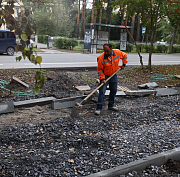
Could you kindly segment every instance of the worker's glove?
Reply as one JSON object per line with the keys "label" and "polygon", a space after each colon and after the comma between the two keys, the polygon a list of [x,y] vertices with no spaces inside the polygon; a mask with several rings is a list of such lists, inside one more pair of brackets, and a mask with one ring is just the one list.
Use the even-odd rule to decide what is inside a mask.
{"label": "worker's glove", "polygon": [[122,69],[124,69],[124,66],[122,65],[119,67]]}

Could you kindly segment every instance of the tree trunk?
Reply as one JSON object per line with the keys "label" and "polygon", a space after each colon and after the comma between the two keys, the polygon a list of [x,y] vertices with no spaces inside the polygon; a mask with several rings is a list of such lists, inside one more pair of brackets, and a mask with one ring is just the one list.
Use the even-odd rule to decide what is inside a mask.
{"label": "tree trunk", "polygon": [[[110,40],[110,36],[111,28],[110,26],[108,29],[108,35],[109,33],[108,40]],[[109,23],[111,25],[112,17],[110,12]]]}
{"label": "tree trunk", "polygon": [[[158,20],[159,10],[161,2],[159,0],[159,3],[157,7],[155,15],[156,15],[155,20],[155,21],[154,23],[152,18],[151,21],[151,49],[149,55],[148,69],[151,71],[152,71],[152,67],[151,58],[153,51],[153,45],[154,39],[156,32],[157,28],[157,24]],[[154,32],[153,30],[154,27]]]}
{"label": "tree trunk", "polygon": [[175,38],[177,30],[177,27],[176,27],[173,34],[170,46],[169,51],[170,54],[172,51],[172,49]]}
{"label": "tree trunk", "polygon": [[[94,10],[95,6],[94,3],[95,5],[95,0],[93,0],[93,4],[91,17],[91,23],[94,23]],[[89,27],[92,28],[92,26]]]}
{"label": "tree trunk", "polygon": [[151,44],[151,49],[149,53],[148,69],[151,71],[152,71],[152,67],[150,66],[152,66],[151,62],[151,58],[153,51],[153,37],[154,39],[153,35],[154,35],[152,30],[151,35],[151,42],[150,40]]}
{"label": "tree trunk", "polygon": [[[135,15],[133,15],[131,25],[132,26],[134,27],[131,29],[131,35],[133,38],[134,34],[134,29],[135,19]],[[129,40],[130,43],[133,43],[133,39],[131,37]]]}
{"label": "tree trunk", "polygon": [[84,18],[83,16],[84,22],[82,23],[84,23],[83,27],[83,31],[85,35],[85,25],[86,13],[86,0],[84,0]]}
{"label": "tree trunk", "polygon": [[[111,5],[110,0],[108,0],[108,4],[107,8],[108,8],[107,12],[107,16],[109,13],[109,24],[111,25],[112,17],[112,12],[111,14],[112,10],[112,9]],[[109,33],[108,40],[110,40],[110,36],[111,28],[110,26],[108,29],[108,35]]]}
{"label": "tree trunk", "polygon": [[95,9],[95,14],[94,23],[96,23],[97,19],[97,6]]}
{"label": "tree trunk", "polygon": [[[107,24],[108,18],[106,14],[106,20],[105,24]],[[105,27],[105,31],[107,31],[107,27]]]}
{"label": "tree trunk", "polygon": [[140,58],[140,62],[142,67],[143,73],[144,71],[144,67],[142,57],[139,51],[139,49],[136,43],[136,42],[131,34],[128,29],[126,25],[126,29],[128,33],[134,42],[136,46],[138,54]]}
{"label": "tree trunk", "polygon": [[[100,25],[102,21],[102,7],[100,10],[99,21]],[[99,32],[101,30],[101,26],[99,26]]]}
{"label": "tree trunk", "polygon": [[79,4],[78,13],[77,26],[77,40],[79,37],[79,25],[80,13],[80,0],[79,0]]}
{"label": "tree trunk", "polygon": [[[121,25],[124,25],[124,13],[122,11],[122,7],[123,9],[122,5],[120,9],[121,11]],[[123,32],[123,29],[121,29],[121,32]]]}
{"label": "tree trunk", "polygon": [[83,3],[82,8],[83,6],[82,11],[81,24],[81,34],[80,38],[83,39],[84,27],[84,1],[86,0],[83,0]]}
{"label": "tree trunk", "polygon": [[148,42],[149,34],[146,34],[146,45]]}
{"label": "tree trunk", "polygon": [[138,15],[138,19],[137,30],[136,41],[139,42],[140,42],[140,20],[141,18],[139,13]]}

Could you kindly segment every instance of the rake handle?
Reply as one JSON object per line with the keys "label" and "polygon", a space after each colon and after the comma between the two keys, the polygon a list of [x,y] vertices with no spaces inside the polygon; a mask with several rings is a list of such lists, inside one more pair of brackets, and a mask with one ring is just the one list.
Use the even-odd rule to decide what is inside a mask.
{"label": "rake handle", "polygon": [[[80,105],[85,101],[91,96],[100,88],[105,84],[103,83],[102,83],[93,91],[85,98],[79,103]],[[119,70],[121,70],[120,66],[119,69],[108,78],[107,77],[106,82],[110,80]]]}

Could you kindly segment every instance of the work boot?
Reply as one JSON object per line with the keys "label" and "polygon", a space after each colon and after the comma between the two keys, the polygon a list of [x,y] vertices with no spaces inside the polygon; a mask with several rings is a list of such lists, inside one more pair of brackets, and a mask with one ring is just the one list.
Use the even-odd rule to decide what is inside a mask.
{"label": "work boot", "polygon": [[118,108],[114,106],[112,107],[108,107],[108,110],[118,111]]}
{"label": "work boot", "polygon": [[100,110],[96,110],[95,113],[95,115],[100,115]]}

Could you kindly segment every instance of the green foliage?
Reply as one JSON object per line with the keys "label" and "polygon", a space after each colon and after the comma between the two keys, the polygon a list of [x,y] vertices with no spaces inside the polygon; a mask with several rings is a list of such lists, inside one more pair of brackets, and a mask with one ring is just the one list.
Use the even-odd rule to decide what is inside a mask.
{"label": "green foliage", "polygon": [[77,47],[78,43],[77,40],[71,38],[67,38],[59,37],[61,38],[57,39],[57,47],[60,49],[73,49],[76,45]]}
{"label": "green foliage", "polygon": [[110,42],[110,44],[111,44],[113,49],[120,49],[120,43]]}
{"label": "green foliage", "polygon": [[180,46],[173,46],[172,51],[172,53],[180,53]]}
{"label": "green foliage", "polygon": [[71,43],[72,49],[78,45],[78,41],[74,39],[71,39]]}
{"label": "green foliage", "polygon": [[40,43],[44,43],[43,40],[43,35],[38,35],[38,42]]}
{"label": "green foliage", "polygon": [[133,50],[134,46],[133,44],[127,43],[126,50],[127,52],[131,52]]}
{"label": "green foliage", "polygon": [[176,28],[180,27],[180,12],[179,8],[180,10],[180,5],[179,0],[169,0],[165,6],[164,5],[165,9],[164,7],[164,12],[168,17],[168,18],[170,21],[171,25],[175,28]]}
{"label": "green foliage", "polygon": [[56,20],[54,16],[49,12],[42,10],[37,11],[33,16],[32,16],[36,24],[36,33],[39,35],[46,35],[55,36],[56,34]]}
{"label": "green foliage", "polygon": [[[28,46],[30,44],[30,40],[31,36],[35,31],[34,26],[35,28],[35,25],[33,21],[31,20],[30,16],[30,12],[27,8],[23,8],[23,6],[21,6],[21,11],[18,15],[18,19],[13,17],[14,13],[15,1],[6,1],[5,5],[2,4],[2,1],[0,1],[0,28],[2,24],[6,24],[6,25],[9,30],[14,30],[17,37],[18,36],[20,40],[20,41],[17,46],[16,44],[15,51],[17,52],[21,52],[22,56],[20,56],[16,57],[16,61],[20,61],[27,58],[30,62],[35,64],[35,65],[39,64],[40,65],[42,61],[42,57],[41,56],[37,56],[37,54],[35,54],[31,46],[27,51],[26,46]],[[36,86],[36,91],[42,86],[45,81],[45,80],[43,76],[39,70],[39,77],[34,77],[39,80],[36,80],[37,83]],[[41,0],[39,0],[38,3],[41,3]],[[35,4],[36,0],[33,0]],[[33,2],[30,0],[29,0],[29,2]]]}
{"label": "green foliage", "polygon": [[156,48],[156,52],[159,53],[167,53],[168,49],[168,46],[164,45],[157,45]]}
{"label": "green foliage", "polygon": [[42,89],[46,80],[45,76],[39,71],[37,71],[35,77],[36,81],[35,85],[35,89],[34,87],[33,90],[34,93],[39,91],[41,87]]}
{"label": "green foliage", "polygon": [[[131,52],[133,50],[134,46],[133,44],[127,43],[126,46],[126,51],[124,52]],[[110,42],[112,46],[113,49],[120,49],[120,43]]]}
{"label": "green foliage", "polygon": [[47,44],[48,36],[49,35],[38,35],[38,42],[40,43]]}
{"label": "green foliage", "polygon": [[146,43],[143,47],[146,53],[149,53],[151,48],[151,46],[147,44]]}

